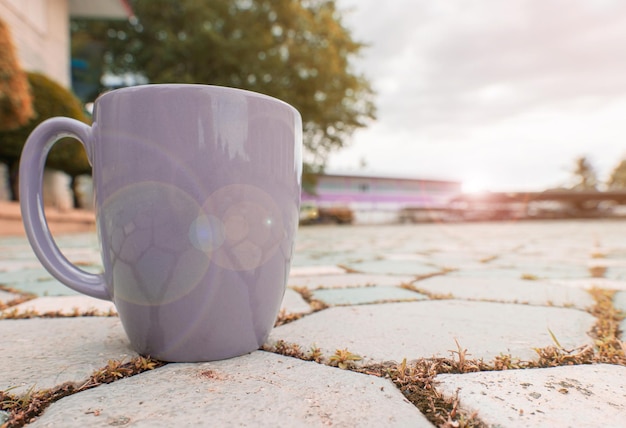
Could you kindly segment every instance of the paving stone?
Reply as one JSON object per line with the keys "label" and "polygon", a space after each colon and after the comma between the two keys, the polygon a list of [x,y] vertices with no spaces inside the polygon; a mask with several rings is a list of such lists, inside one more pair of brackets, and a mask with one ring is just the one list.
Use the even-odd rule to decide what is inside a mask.
{"label": "paving stone", "polygon": [[412,253],[386,253],[381,256],[386,260],[394,261],[415,262],[427,263],[430,261],[428,257],[422,254]]}
{"label": "paving stone", "polygon": [[485,265],[483,268],[463,269],[450,273],[454,276],[477,277],[514,278],[561,279],[589,278],[590,274],[588,268],[583,266],[557,267],[553,269],[549,269],[544,267],[522,267],[518,266],[500,267]]}
{"label": "paving stone", "polygon": [[281,311],[285,311],[287,313],[292,313],[297,314],[304,313],[308,313],[312,312],[312,308],[302,297],[299,293],[291,289],[287,288],[281,305]]}
{"label": "paving stone", "polygon": [[336,307],[317,312],[285,325],[275,328],[270,335],[268,344],[283,340],[288,343],[295,343],[305,350],[317,345],[325,355],[333,355],[337,349],[346,349],[363,357],[363,363],[382,361],[450,356],[450,350],[456,350],[455,338],[471,354],[470,358],[489,360],[502,353],[526,360],[535,360],[537,355],[533,348],[554,345],[549,330],[553,332],[562,346],[568,349],[594,343],[586,333],[594,325],[595,318],[585,312],[573,309],[484,302],[473,302],[454,300],[436,300],[415,302]]}
{"label": "paving stone", "polygon": [[15,283],[10,287],[18,291],[39,296],[73,296],[80,295],[79,293],[71,289],[55,279],[50,277],[51,278],[43,278],[39,280]]}
{"label": "paving stone", "polygon": [[539,305],[550,305],[566,307],[573,306],[581,309],[585,309],[593,305],[594,301],[590,294],[584,290],[571,288],[563,285],[557,285],[540,281],[534,281],[511,278],[463,278],[445,275],[430,278],[414,283],[417,288],[433,293],[444,295],[448,294],[455,298],[475,300],[482,300]]}
{"label": "paving stone", "polygon": [[290,271],[290,277],[308,276],[315,275],[330,275],[345,274],[346,270],[340,267],[332,265],[323,265],[319,266],[312,266],[292,267]]}
{"label": "paving stone", "polygon": [[[20,271],[23,270],[40,268],[41,264],[38,260],[34,259],[19,260],[13,255],[10,256],[6,253],[2,253],[4,257],[10,257],[10,259],[0,260],[0,273]],[[2,250],[0,247],[0,253]]]}
{"label": "paving stone", "polygon": [[5,303],[20,297],[20,295],[2,290],[0,290],[0,303]]}
{"label": "paving stone", "polygon": [[376,260],[367,262],[346,264],[347,267],[358,272],[365,273],[396,275],[409,275],[418,276],[434,274],[442,271],[441,268],[418,262],[411,262],[395,260]]}
{"label": "paving stone", "polygon": [[591,267],[594,266],[601,266],[609,268],[615,267],[620,268],[626,268],[626,258],[593,258],[587,261],[587,266]]}
{"label": "paving stone", "polygon": [[452,250],[454,251],[444,251],[428,254],[428,263],[444,268],[453,268],[457,269],[468,268],[474,268],[484,266],[484,262],[480,262],[482,258],[473,253],[464,251]]}
{"label": "paving stone", "polygon": [[612,290],[626,290],[626,281],[602,278],[585,278],[583,279],[549,279],[548,282],[569,287],[585,289],[589,289],[596,288]]}
{"label": "paving stone", "polygon": [[620,280],[626,280],[626,269],[625,267],[621,267],[611,266],[613,267],[608,267],[604,275],[604,277],[611,279]]}
{"label": "paving stone", "polygon": [[613,306],[617,309],[622,311],[626,313],[626,292],[622,291],[615,293],[613,300]]}
{"label": "paving stone", "polygon": [[397,287],[380,287],[375,286],[371,287],[361,287],[330,289],[318,289],[313,292],[313,297],[331,306],[340,305],[352,305],[367,304],[376,302],[393,301],[411,301],[427,299],[427,296],[413,291]]}
{"label": "paving stone", "polygon": [[79,318],[61,318],[13,320],[0,320],[0,336],[2,340],[0,351],[0,390],[16,387],[10,391],[14,394],[24,393],[35,384],[35,390],[49,388],[67,381],[80,382],[88,378],[93,371],[106,365],[108,360],[116,360],[132,358],[138,354],[130,349],[128,340],[117,317],[83,317]]}
{"label": "paving stone", "polygon": [[85,313],[91,311],[95,311],[100,313],[107,314],[111,311],[116,313],[115,307],[112,302],[81,295],[72,296],[40,297],[12,307],[5,311],[17,311],[18,314],[33,311],[42,314],[49,312],[58,312],[62,314]]}
{"label": "paving stone", "polygon": [[288,282],[289,286],[305,287],[309,289],[328,288],[342,288],[364,286],[399,286],[403,284],[408,284],[414,281],[415,277],[409,276],[384,275],[349,273],[344,273],[339,275],[322,275],[300,276],[290,277]]}
{"label": "paving stone", "polygon": [[37,268],[31,269],[25,269],[17,271],[0,272],[0,284],[8,286],[14,286],[21,283],[26,283],[30,282],[43,281],[48,280],[53,278],[44,268],[42,268],[40,264]]}
{"label": "paving stone", "polygon": [[534,427],[620,427],[625,426],[626,404],[626,367],[615,365],[601,365],[556,366],[552,368],[473,373],[452,375],[446,374],[436,376],[436,389],[447,397],[454,397],[457,390],[461,408],[470,412],[477,411],[479,417],[489,426],[519,428]]}
{"label": "paving stone", "polygon": [[474,278],[482,278],[522,279],[524,276],[529,274],[523,270],[512,268],[495,268],[484,264],[471,268],[462,268],[448,273],[445,275],[451,277]]}
{"label": "paving stone", "polygon": [[[613,306],[618,310],[625,314],[626,314],[626,291],[622,291],[616,293],[613,300]],[[622,332],[621,337],[622,341],[626,341],[626,326],[626,318],[621,321],[620,326],[620,331]]]}
{"label": "paving stone", "polygon": [[164,367],[70,396],[52,404],[31,427],[108,427],[114,425],[127,425],[135,427],[172,426],[261,426],[284,427],[334,426],[385,427],[433,427],[426,419],[397,389],[389,380],[268,353],[259,351],[248,355],[228,360],[198,364],[170,364]]}
{"label": "paving stone", "polygon": [[314,252],[308,252],[304,254],[295,254],[292,260],[292,268],[297,268],[311,266],[332,266],[345,263],[349,261],[361,260],[365,258],[374,258],[374,255],[370,253],[362,255],[360,255],[354,252],[349,252],[334,254],[317,254]]}

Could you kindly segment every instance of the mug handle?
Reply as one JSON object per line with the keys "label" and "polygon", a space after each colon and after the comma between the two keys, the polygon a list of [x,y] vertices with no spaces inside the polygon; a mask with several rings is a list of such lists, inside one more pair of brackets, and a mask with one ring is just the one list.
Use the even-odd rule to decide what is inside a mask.
{"label": "mug handle", "polygon": [[44,213],[42,188],[44,167],[48,153],[54,144],[63,137],[73,137],[80,141],[87,152],[88,160],[92,160],[92,130],[90,126],[74,119],[59,117],[55,117],[44,121],[38,125],[28,138],[24,146],[20,160],[19,175],[19,196],[24,227],[31,246],[39,260],[50,274],[65,285],[74,290],[89,296],[110,301],[111,297],[106,287],[103,274],[92,274],[80,269],[73,264],[61,253],[50,232]]}

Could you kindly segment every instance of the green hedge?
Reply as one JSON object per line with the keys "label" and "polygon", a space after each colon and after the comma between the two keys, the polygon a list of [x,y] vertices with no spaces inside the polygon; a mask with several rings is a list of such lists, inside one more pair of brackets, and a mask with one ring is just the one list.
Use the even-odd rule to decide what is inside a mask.
{"label": "green hedge", "polygon": [[[26,125],[11,131],[0,132],[0,161],[14,166],[18,161],[27,138],[37,125],[48,118],[59,116],[73,118],[89,124],[91,123],[80,102],[72,93],[57,83],[42,74],[36,73],[27,73],[33,99],[34,117]],[[64,138],[53,147],[48,157],[47,166],[67,173],[72,176],[90,172],[91,169],[85,152],[81,144],[74,139]]]}

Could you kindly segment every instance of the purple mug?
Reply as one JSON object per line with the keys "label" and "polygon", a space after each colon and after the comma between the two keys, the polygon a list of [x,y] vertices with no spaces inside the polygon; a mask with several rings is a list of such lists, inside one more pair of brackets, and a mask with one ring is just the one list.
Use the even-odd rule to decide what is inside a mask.
{"label": "purple mug", "polygon": [[[130,87],[109,92],[96,99],[92,127],[70,118],[54,118],[44,121],[32,132],[23,150],[20,167],[20,198],[24,224],[31,246],[44,267],[58,280],[80,293],[114,302],[131,345],[138,353],[171,362],[190,362],[226,359],[256,350],[265,342],[275,321],[286,286],[298,221],[302,166],[302,120],[297,110],[280,100],[244,90],[202,85],[165,84]],[[87,273],[69,262],[62,254],[50,234],[43,211],[42,174],[47,153],[56,140],[69,135],[82,141],[93,168],[96,215],[104,269],[102,274]]]}

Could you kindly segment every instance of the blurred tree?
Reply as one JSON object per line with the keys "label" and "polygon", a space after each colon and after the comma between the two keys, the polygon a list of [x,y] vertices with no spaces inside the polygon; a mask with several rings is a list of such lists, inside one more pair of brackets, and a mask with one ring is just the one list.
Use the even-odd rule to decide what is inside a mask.
{"label": "blurred tree", "polygon": [[[76,119],[89,124],[90,120],[84,111],[80,102],[71,92],[42,74],[28,72],[27,77],[32,91],[35,116],[23,126],[9,131],[0,132],[0,162],[8,163],[14,177],[17,169],[22,149],[28,137],[35,127],[46,119],[57,116],[62,116]],[[63,138],[52,147],[47,159],[46,166],[63,171],[72,176],[91,172],[91,168],[85,152],[81,144],[73,138]]]}
{"label": "blurred tree", "polygon": [[0,18],[0,131],[14,129],[24,124],[32,117],[33,113],[29,88],[26,75],[19,66],[15,50],[9,30],[6,24]]}
{"label": "blurred tree", "polygon": [[607,182],[607,186],[609,190],[622,190],[626,189],[626,159],[624,159],[614,168]]}
{"label": "blurred tree", "polygon": [[365,45],[353,40],[349,30],[343,24],[334,0],[130,0],[136,19],[126,22],[73,21],[74,37],[82,33],[82,43],[100,42],[104,48],[104,71],[119,75],[130,72],[143,75],[152,83],[198,83],[237,87],[271,95],[292,104],[302,113],[308,173],[322,169],[330,150],[342,147],[357,128],[363,127],[375,117],[372,88],[366,78],[353,70],[351,61]]}
{"label": "blurred tree", "polygon": [[598,181],[596,172],[590,162],[586,157],[583,156],[576,159],[576,165],[573,173],[574,175],[575,185],[571,188],[574,190],[598,190]]}

